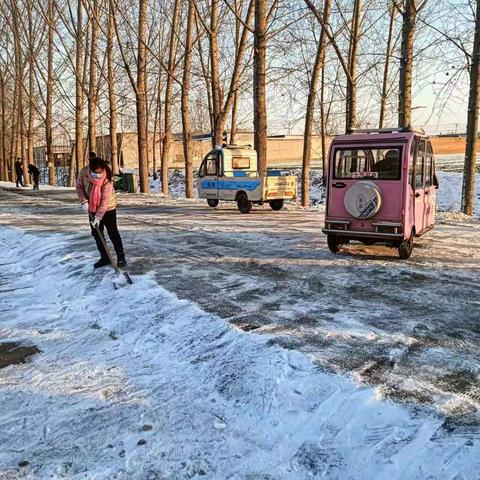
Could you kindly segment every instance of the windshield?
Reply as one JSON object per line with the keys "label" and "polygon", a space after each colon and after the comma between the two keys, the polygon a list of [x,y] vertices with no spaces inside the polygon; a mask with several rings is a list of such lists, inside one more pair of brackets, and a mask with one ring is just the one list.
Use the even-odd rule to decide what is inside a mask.
{"label": "windshield", "polygon": [[381,180],[400,180],[400,171],[401,147],[378,148],[362,147],[361,148],[335,149],[335,161],[334,178],[341,179],[369,178],[373,178]]}

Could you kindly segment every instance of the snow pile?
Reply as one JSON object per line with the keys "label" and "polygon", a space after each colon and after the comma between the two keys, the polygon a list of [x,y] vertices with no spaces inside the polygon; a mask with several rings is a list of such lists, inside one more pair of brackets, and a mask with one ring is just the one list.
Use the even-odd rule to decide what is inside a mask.
{"label": "snow pile", "polygon": [[[460,211],[461,207],[461,203],[463,179],[463,175],[460,173],[442,171],[437,173],[439,180],[440,186],[437,192],[437,205],[439,211]],[[477,174],[475,184],[476,189],[475,198],[475,212],[480,215],[480,174]]]}
{"label": "snow pile", "polygon": [[[480,468],[480,440],[446,435],[440,418],[379,400],[372,389],[359,387],[343,377],[323,373],[302,354],[277,347],[268,337],[241,333],[187,301],[183,301],[163,289],[148,275],[135,277],[133,286],[114,291],[111,270],[92,272],[91,265],[96,255],[72,251],[73,240],[93,247],[91,239],[83,235],[34,235],[1,227],[2,260],[0,310],[2,314],[1,339],[34,344],[42,350],[27,363],[0,369],[0,475],[9,478],[42,478],[215,479],[380,479],[475,478]],[[17,467],[21,461],[30,462],[27,466]]]}

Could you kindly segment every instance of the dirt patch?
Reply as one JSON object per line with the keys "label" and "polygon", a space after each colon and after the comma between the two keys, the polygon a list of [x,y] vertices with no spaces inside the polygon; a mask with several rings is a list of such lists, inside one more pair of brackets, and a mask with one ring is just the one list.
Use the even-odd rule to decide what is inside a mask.
{"label": "dirt patch", "polygon": [[40,351],[37,347],[33,345],[29,346],[20,345],[19,343],[11,342],[7,342],[5,343],[0,343],[0,369],[6,367],[10,365],[24,363],[29,356],[39,353]]}

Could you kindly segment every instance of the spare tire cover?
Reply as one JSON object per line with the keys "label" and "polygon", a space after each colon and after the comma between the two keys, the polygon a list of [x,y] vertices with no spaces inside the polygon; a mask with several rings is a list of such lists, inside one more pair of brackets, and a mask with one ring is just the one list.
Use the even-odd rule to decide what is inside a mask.
{"label": "spare tire cover", "polygon": [[344,198],[344,205],[347,212],[354,217],[360,219],[373,217],[380,209],[382,201],[381,192],[375,183],[367,181],[360,181],[348,189]]}

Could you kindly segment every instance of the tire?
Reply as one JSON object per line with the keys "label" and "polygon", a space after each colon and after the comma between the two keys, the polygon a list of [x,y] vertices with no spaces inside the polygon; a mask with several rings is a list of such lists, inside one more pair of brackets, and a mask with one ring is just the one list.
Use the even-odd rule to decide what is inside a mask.
{"label": "tire", "polygon": [[219,202],[219,200],[217,199],[207,199],[207,202],[210,207],[214,208],[218,206]]}
{"label": "tire", "polygon": [[278,200],[273,200],[269,202],[270,206],[273,209],[271,210],[277,211],[282,209],[284,205],[284,199],[276,199]]}
{"label": "tire", "polygon": [[249,201],[247,195],[243,192],[242,192],[238,194],[237,199],[237,206],[239,210],[242,214],[249,214],[252,208],[252,202]]}
{"label": "tire", "polygon": [[413,249],[413,241],[414,235],[412,231],[410,238],[402,241],[398,248],[398,250],[399,258],[404,260],[409,259],[412,253]]}
{"label": "tire", "polygon": [[333,253],[338,253],[342,244],[341,238],[336,235],[331,234],[327,234],[327,242],[329,250]]}

